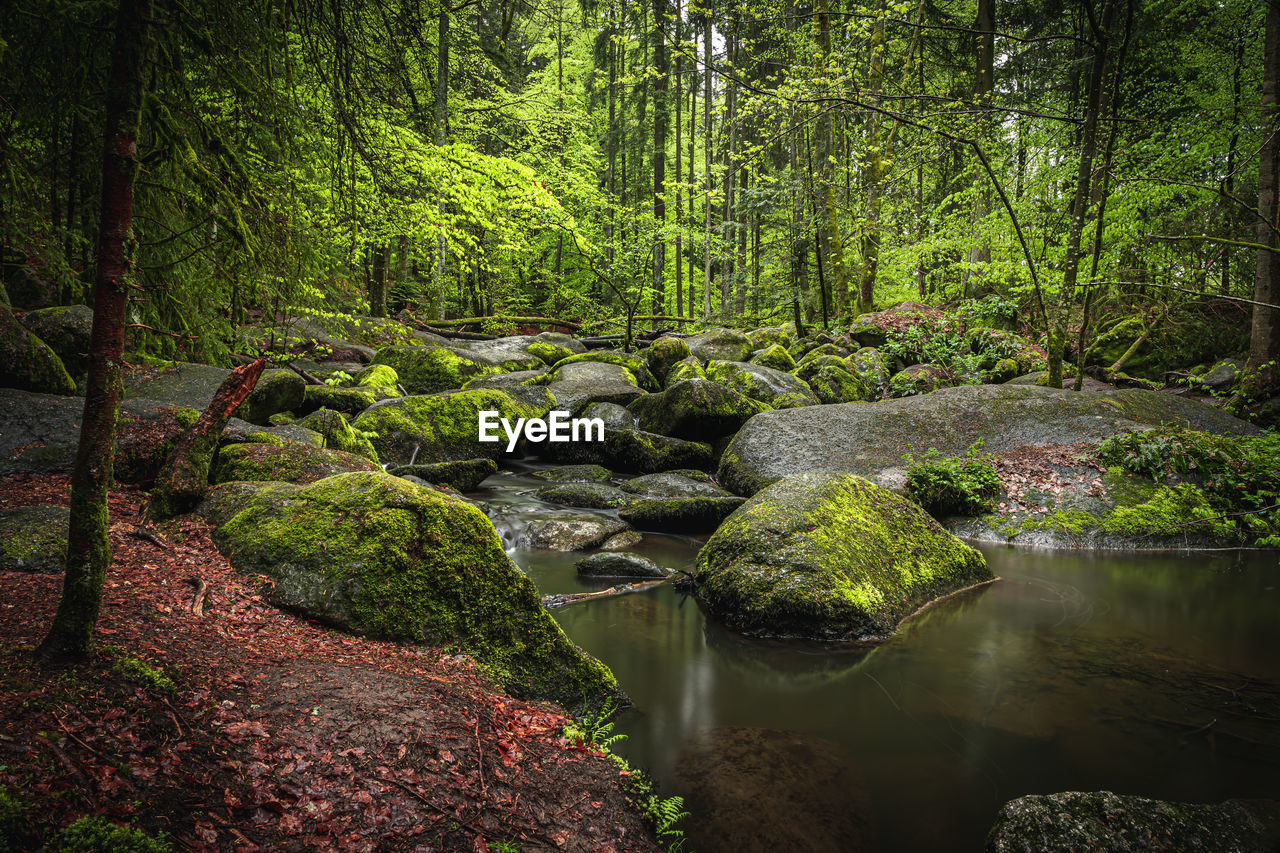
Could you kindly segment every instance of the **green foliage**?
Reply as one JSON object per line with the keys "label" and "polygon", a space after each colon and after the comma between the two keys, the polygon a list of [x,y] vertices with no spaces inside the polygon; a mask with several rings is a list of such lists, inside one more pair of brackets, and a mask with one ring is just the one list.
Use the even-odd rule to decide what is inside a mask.
{"label": "green foliage", "polygon": [[124,656],[112,661],[111,669],[127,681],[141,687],[154,691],[171,698],[177,695],[177,688],[173,681],[161,671],[134,657]]}
{"label": "green foliage", "polygon": [[162,834],[155,838],[136,828],[116,825],[101,817],[83,817],[62,830],[51,849],[55,853],[170,853],[173,849]]}
{"label": "green foliage", "polygon": [[324,384],[333,387],[337,387],[349,385],[353,383],[353,377],[344,371],[338,370],[328,376],[324,380]]}
{"label": "green foliage", "polygon": [[563,733],[566,738],[581,745],[594,747],[607,750],[615,743],[626,739],[626,734],[611,735],[615,725],[614,717],[619,709],[615,699],[609,698],[598,712],[584,714],[564,727]]}
{"label": "green foliage", "polygon": [[904,458],[908,472],[907,495],[936,517],[951,515],[980,515],[991,510],[994,499],[1002,490],[1002,484],[993,464],[977,455],[978,446],[971,447],[967,456],[959,458],[942,458],[935,449],[930,449],[921,460],[909,455]]}
{"label": "green foliage", "polygon": [[16,793],[6,788],[0,788],[0,853],[18,853],[22,836],[26,828],[26,810],[23,803]]}

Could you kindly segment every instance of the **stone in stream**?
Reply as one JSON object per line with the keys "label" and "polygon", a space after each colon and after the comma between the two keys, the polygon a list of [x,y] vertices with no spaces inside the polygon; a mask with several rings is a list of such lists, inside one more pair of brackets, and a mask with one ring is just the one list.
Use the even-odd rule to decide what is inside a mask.
{"label": "stone in stream", "polygon": [[565,512],[533,519],[527,525],[519,543],[531,548],[556,551],[580,551],[596,548],[609,538],[629,528],[626,523],[610,516],[588,513]]}
{"label": "stone in stream", "polygon": [[598,465],[588,464],[581,465],[566,465],[530,472],[531,477],[552,482],[601,482],[610,480],[613,475],[608,469]]}
{"label": "stone in stream", "polygon": [[893,633],[901,620],[937,598],[994,578],[982,555],[946,532],[916,504],[865,479],[833,471],[815,471],[792,475],[756,494],[723,522],[697,556],[697,590],[709,613],[732,629],[753,636],[792,637],[832,641],[880,641]]}
{"label": "stone in stream", "polygon": [[683,440],[640,430],[606,430],[606,440],[604,444],[604,461],[614,470],[642,473],[654,473],[673,469],[710,467],[713,459],[711,447],[705,443]]}
{"label": "stone in stream", "polygon": [[414,476],[426,482],[450,487],[460,492],[474,491],[488,477],[496,473],[498,469],[496,462],[488,458],[473,459],[434,463],[397,466],[388,470],[392,475],[401,477]]}
{"label": "stone in stream", "polygon": [[278,445],[267,443],[247,443],[226,445],[219,449],[210,473],[210,482],[216,484],[238,481],[276,481],[294,483],[309,483],[341,473],[357,471],[382,471],[377,464],[364,457],[342,451],[314,447],[294,441]]}
{"label": "stone in stream", "polygon": [[[670,471],[636,477],[622,483],[620,487],[625,492],[656,497],[688,497],[697,496],[720,497],[733,497],[730,493],[712,484],[704,472],[684,472]],[[690,477],[689,473],[700,474],[701,478]]]}
{"label": "stone in stream", "polygon": [[866,783],[846,751],[838,744],[813,735],[762,728],[718,727],[697,729],[680,748],[675,764],[677,789],[685,793],[685,807],[698,817],[685,823],[691,849],[741,853],[841,853],[879,849],[869,818],[871,805]]}
{"label": "stone in stream", "polygon": [[690,379],[672,385],[660,393],[647,395],[632,402],[627,408],[637,417],[638,426],[645,431],[689,440],[707,441],[733,434],[754,415],[770,410],[768,406],[709,379]]}
{"label": "stone in stream", "polygon": [[665,578],[669,572],[644,556],[628,552],[612,551],[593,554],[577,562],[576,567],[579,576],[605,578],[645,578],[658,579]]}
{"label": "stone in stream", "polygon": [[214,540],[238,571],[271,577],[270,600],[278,606],[362,636],[439,647],[455,646],[473,655],[481,667],[502,689],[524,699],[553,701],[576,713],[623,697],[609,669],[574,645],[541,606],[536,588],[506,554],[497,531],[481,511],[461,499],[376,471],[342,474],[307,485],[264,488],[242,498],[242,508],[216,530]]}
{"label": "stone in stream", "polygon": [[643,536],[638,532],[631,530],[627,530],[609,537],[599,546],[602,551],[622,551],[633,547],[638,544],[643,540]]}
{"label": "stone in stream", "polygon": [[815,406],[767,412],[748,421],[722,455],[717,480],[736,494],[749,495],[794,472],[826,469],[846,471],[878,481],[901,470],[903,454],[923,455],[933,447],[944,457],[962,456],[981,439],[984,451],[998,453],[1018,446],[1096,442],[1121,432],[1167,423],[1224,435],[1256,434],[1258,428],[1209,406],[1177,396],[1139,390],[1080,392],[1008,384],[949,387],[929,394],[865,404]]}
{"label": "stone in stream", "polygon": [[1229,800],[1216,804],[1170,802],[1100,791],[1096,792],[1070,792],[1022,796],[1003,805],[987,838],[987,853],[1038,853],[1045,850],[1106,851],[1118,853],[1161,850],[1200,851],[1211,853],[1272,853],[1280,848],[1280,800]]}
{"label": "stone in stream", "polygon": [[0,570],[40,573],[60,573],[64,571],[70,515],[70,510],[65,506],[33,505],[0,510]]}
{"label": "stone in stream", "polygon": [[707,377],[737,392],[764,403],[773,408],[787,408],[809,405],[816,405],[821,401],[811,388],[804,380],[783,370],[745,362],[710,361],[707,366]]}
{"label": "stone in stream", "polygon": [[0,386],[41,393],[72,395],[76,393],[76,385],[62,361],[50,346],[24,327],[5,306],[0,306]]}
{"label": "stone in stream", "polygon": [[535,495],[540,500],[572,507],[599,509],[614,509],[625,506],[634,500],[633,496],[613,486],[601,483],[563,483],[537,489]]}
{"label": "stone in stream", "polygon": [[744,502],[744,498],[733,496],[718,497],[712,496],[695,496],[670,498],[642,498],[635,500],[619,511],[619,517],[636,528],[666,532],[708,532],[713,530]]}

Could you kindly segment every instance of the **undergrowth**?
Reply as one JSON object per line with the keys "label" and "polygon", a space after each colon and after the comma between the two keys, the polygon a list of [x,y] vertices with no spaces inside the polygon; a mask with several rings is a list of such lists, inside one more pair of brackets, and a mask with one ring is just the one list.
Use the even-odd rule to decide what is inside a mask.
{"label": "undergrowth", "polygon": [[980,445],[973,445],[964,457],[944,458],[932,447],[920,460],[910,454],[904,457],[907,469],[907,495],[932,515],[939,517],[950,515],[980,515],[991,510],[994,500],[1002,488],[1001,481],[992,463],[979,455]]}

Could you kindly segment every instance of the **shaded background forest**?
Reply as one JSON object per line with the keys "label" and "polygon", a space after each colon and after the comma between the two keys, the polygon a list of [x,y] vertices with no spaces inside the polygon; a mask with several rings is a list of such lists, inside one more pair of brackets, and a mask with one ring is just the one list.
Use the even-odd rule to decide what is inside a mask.
{"label": "shaded background forest", "polygon": [[[738,323],[790,320],[827,323],[905,299],[947,302],[988,297],[973,309],[1028,319],[1055,355],[1088,346],[1107,364],[1140,336],[1189,365],[1247,347],[1250,307],[1216,297],[1255,298],[1259,156],[1267,140],[1263,102],[1265,8],[1248,0],[1056,0],[799,4],[510,0],[355,2],[340,0],[156,3],[148,45],[134,225],[137,271],[129,308],[136,341],[161,354],[219,361],[236,348],[235,324],[302,308],[387,313],[407,307],[433,319],[488,315],[491,332],[526,314],[590,320],[636,312]],[[18,0],[0,14],[0,184],[6,281],[19,290],[18,267],[33,266],[54,289],[48,304],[87,300],[98,221],[103,115],[115,4],[93,0]]]}

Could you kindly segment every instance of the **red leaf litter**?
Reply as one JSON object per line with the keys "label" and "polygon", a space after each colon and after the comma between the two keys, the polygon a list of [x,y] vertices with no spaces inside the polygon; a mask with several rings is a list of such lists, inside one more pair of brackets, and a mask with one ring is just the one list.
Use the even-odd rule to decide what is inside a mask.
{"label": "red leaf litter", "polygon": [[[97,815],[167,836],[177,850],[486,851],[499,842],[526,851],[657,851],[658,846],[621,785],[621,773],[602,753],[571,744],[559,735],[566,718],[553,705],[524,702],[496,692],[466,656],[348,636],[270,607],[261,596],[264,579],[237,574],[211,541],[206,523],[186,517],[157,530],[167,548],[136,534],[144,495],[125,487],[111,494],[113,564],[107,576],[98,630],[99,655],[93,663],[69,670],[41,670],[30,655],[47,630],[60,593],[60,576],[0,571],[0,785],[23,801],[33,847],[82,815]],[[66,477],[19,474],[0,479],[0,509],[33,504],[67,505]],[[139,658],[172,678],[178,689],[172,696],[122,675],[121,660]],[[197,582],[209,584],[203,617],[191,612]]]}

